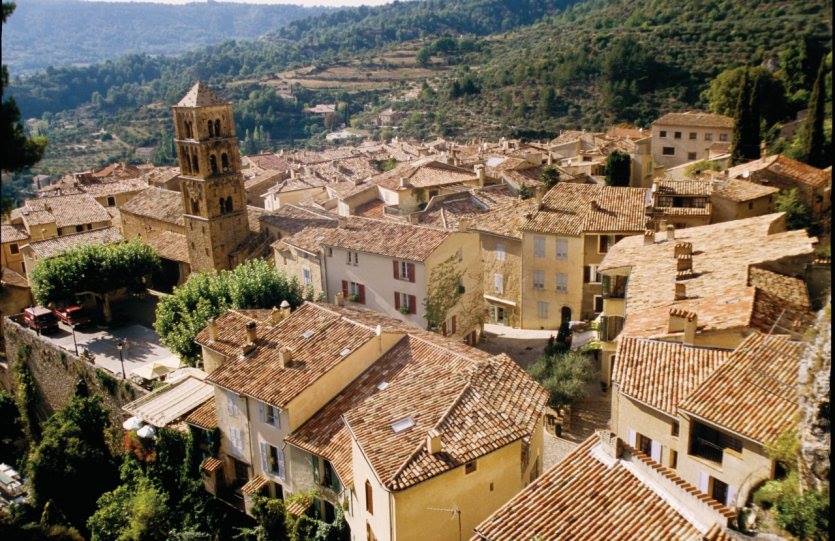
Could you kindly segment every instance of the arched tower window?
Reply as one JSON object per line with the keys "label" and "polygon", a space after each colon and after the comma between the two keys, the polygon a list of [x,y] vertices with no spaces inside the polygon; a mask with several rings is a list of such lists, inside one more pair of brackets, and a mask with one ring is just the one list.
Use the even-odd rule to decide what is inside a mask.
{"label": "arched tower window", "polygon": [[226,153],[222,153],[221,157],[221,161],[222,171],[224,172],[228,172],[230,168],[228,155]]}
{"label": "arched tower window", "polygon": [[193,154],[191,157],[191,166],[192,172],[197,173],[199,173],[199,168],[197,155]]}
{"label": "arched tower window", "polygon": [[233,204],[231,196],[227,196],[226,200],[225,201],[225,209],[226,213],[231,213],[233,210]]}
{"label": "arched tower window", "polygon": [[184,173],[190,173],[190,161],[188,157],[187,151],[180,147],[178,148],[179,160]]}
{"label": "arched tower window", "polygon": [[213,137],[214,135],[214,125],[212,121],[213,120],[208,120],[208,133],[209,137]]}
{"label": "arched tower window", "polygon": [[216,135],[217,136],[221,136],[221,126],[220,121],[221,120],[217,119],[214,122],[214,131]]}
{"label": "arched tower window", "polygon": [[199,214],[200,210],[199,201],[195,199],[192,198],[191,200],[192,214],[196,215]]}
{"label": "arched tower window", "polygon": [[212,153],[209,158],[210,165],[210,169],[212,174],[217,174],[218,172],[218,168],[216,156]]}
{"label": "arched tower window", "polygon": [[219,198],[219,210],[220,214],[225,214],[225,203],[223,197]]}
{"label": "arched tower window", "polygon": [[186,138],[192,138],[193,136],[192,127],[192,123],[186,119],[185,124],[185,134]]}

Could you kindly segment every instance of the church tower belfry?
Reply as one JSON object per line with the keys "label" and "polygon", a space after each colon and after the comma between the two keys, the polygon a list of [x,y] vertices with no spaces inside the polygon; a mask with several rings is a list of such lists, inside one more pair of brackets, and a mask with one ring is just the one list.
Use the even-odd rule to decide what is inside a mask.
{"label": "church tower belfry", "polygon": [[181,172],[181,186],[186,234],[192,272],[227,269],[232,266],[232,252],[249,234],[244,184],[231,104],[220,99],[203,83],[198,81],[172,110],[175,132],[174,141]]}

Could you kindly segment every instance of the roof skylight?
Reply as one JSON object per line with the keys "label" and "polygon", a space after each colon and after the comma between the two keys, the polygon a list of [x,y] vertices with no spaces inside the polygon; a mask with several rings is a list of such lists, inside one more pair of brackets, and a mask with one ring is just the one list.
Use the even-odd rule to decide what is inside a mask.
{"label": "roof skylight", "polygon": [[390,384],[386,381],[383,381],[377,385],[378,390],[380,390],[381,391],[386,389],[389,385]]}
{"label": "roof skylight", "polygon": [[391,425],[392,429],[395,433],[399,433],[410,428],[414,426],[415,422],[412,416],[408,416],[392,422]]}
{"label": "roof skylight", "polygon": [[309,339],[312,335],[313,337],[314,331],[312,330],[308,330],[301,334],[304,339]]}

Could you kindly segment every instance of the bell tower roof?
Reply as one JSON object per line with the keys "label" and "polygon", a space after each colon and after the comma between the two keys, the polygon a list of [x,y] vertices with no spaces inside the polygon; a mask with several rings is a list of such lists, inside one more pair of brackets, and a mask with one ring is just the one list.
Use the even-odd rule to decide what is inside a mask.
{"label": "bell tower roof", "polygon": [[227,103],[219,98],[209,87],[199,80],[185,95],[175,107],[202,107],[224,105]]}

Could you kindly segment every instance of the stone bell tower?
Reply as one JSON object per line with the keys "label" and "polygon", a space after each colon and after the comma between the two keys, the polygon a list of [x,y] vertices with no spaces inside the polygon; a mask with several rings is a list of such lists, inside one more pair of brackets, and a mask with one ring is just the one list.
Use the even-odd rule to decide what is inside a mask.
{"label": "stone bell tower", "polygon": [[172,110],[175,130],[174,140],[181,172],[181,185],[186,233],[192,272],[227,269],[231,267],[231,253],[249,234],[243,176],[231,105],[221,100],[203,83],[198,81]]}

